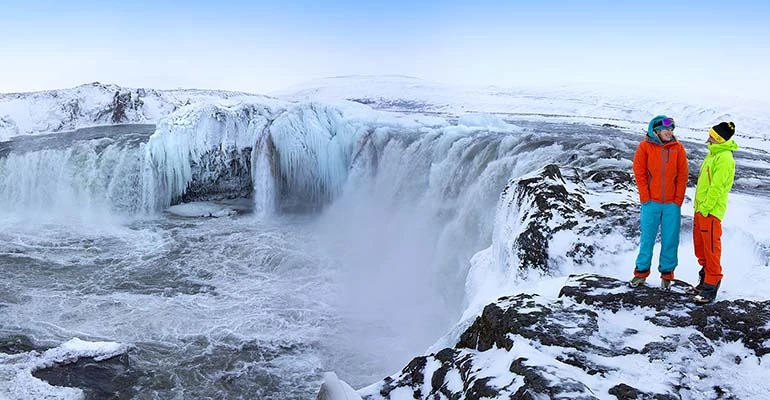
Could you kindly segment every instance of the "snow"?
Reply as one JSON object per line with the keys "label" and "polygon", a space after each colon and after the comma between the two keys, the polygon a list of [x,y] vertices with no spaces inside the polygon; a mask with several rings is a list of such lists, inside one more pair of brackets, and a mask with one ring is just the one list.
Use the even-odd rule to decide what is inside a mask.
{"label": "snow", "polygon": [[513,127],[507,123],[499,116],[491,114],[479,113],[474,114],[464,114],[459,117],[457,123],[458,125],[462,125],[468,127],[473,127],[485,129],[492,131],[508,131]]}
{"label": "snow", "polygon": [[171,214],[184,217],[223,217],[236,215],[237,211],[212,202],[192,202],[168,207],[165,211]]}
{"label": "snow", "polygon": [[361,397],[345,382],[339,379],[334,372],[324,373],[322,386],[319,392],[318,400],[361,400]]}

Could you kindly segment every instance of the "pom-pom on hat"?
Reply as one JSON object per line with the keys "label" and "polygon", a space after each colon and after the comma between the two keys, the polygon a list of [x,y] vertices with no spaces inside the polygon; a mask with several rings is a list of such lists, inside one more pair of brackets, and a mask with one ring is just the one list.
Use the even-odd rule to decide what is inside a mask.
{"label": "pom-pom on hat", "polygon": [[735,124],[732,122],[721,122],[709,129],[709,135],[718,143],[723,143],[730,139],[734,135],[735,131]]}

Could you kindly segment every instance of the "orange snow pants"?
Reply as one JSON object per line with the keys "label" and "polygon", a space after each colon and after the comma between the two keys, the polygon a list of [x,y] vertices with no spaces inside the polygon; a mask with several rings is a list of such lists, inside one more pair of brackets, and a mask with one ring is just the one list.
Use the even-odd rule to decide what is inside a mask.
{"label": "orange snow pants", "polygon": [[698,262],[704,270],[705,274],[704,283],[716,286],[722,280],[721,249],[722,251],[721,241],[722,229],[720,220],[712,215],[704,216],[696,211],[694,215],[693,237],[694,251]]}

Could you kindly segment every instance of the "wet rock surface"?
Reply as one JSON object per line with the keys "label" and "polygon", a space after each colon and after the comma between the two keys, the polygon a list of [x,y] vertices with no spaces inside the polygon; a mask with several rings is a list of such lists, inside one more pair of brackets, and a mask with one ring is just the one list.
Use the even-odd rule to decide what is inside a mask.
{"label": "wet rock surface", "polygon": [[136,393],[133,387],[140,375],[129,366],[129,355],[124,354],[106,360],[98,361],[90,357],[80,358],[73,363],[61,364],[56,364],[50,367],[34,371],[32,375],[53,385],[82,388],[85,400],[124,400],[133,399]]}

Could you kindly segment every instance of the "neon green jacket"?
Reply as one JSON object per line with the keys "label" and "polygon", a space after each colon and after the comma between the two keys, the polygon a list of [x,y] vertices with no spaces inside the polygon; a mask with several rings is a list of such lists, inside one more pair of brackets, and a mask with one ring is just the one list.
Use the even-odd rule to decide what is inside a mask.
{"label": "neon green jacket", "polygon": [[709,151],[701,165],[695,194],[694,205],[695,211],[705,216],[712,215],[722,220],[726,212],[728,195],[734,183],[735,163],[733,152],[739,148],[735,140],[731,139],[723,143],[719,144],[708,143]]}

